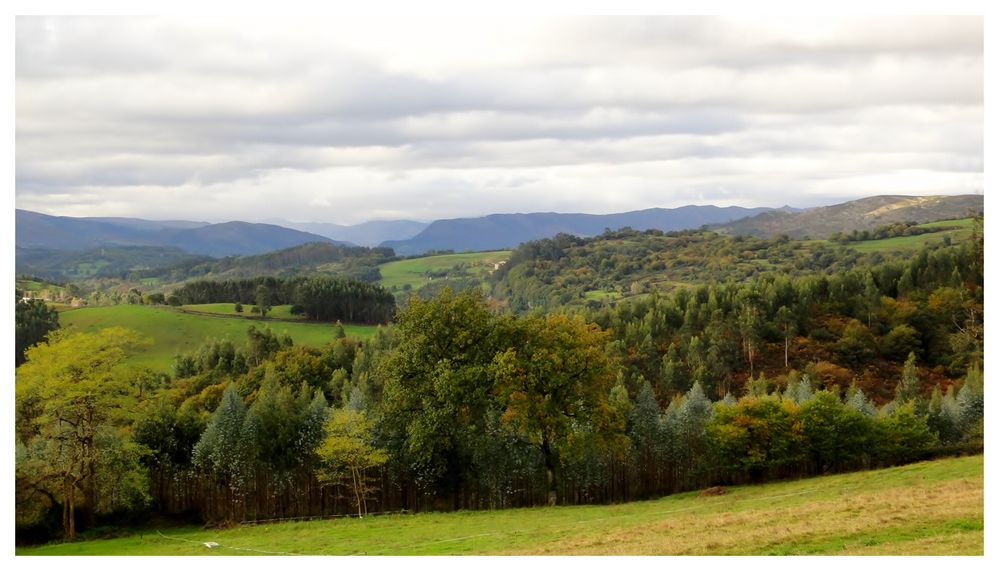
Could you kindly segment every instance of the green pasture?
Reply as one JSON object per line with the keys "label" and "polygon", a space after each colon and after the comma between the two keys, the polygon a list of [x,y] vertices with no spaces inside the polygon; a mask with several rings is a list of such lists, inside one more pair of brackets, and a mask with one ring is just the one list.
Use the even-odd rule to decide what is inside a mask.
{"label": "green pasture", "polygon": [[402,288],[408,283],[414,290],[430,282],[430,278],[425,274],[431,271],[436,272],[450,270],[461,264],[468,265],[467,271],[472,274],[484,276],[494,270],[495,264],[509,259],[511,251],[507,250],[500,251],[448,254],[401,260],[386,263],[379,266],[382,278],[379,282],[383,287],[390,288],[394,287]]}
{"label": "green pasture", "polygon": [[[234,303],[215,303],[211,304],[194,304],[180,306],[184,310],[195,312],[216,314],[219,315],[237,317],[257,317],[252,311],[254,305],[244,304],[242,308],[242,312],[236,312]],[[267,314],[268,318],[288,320],[294,320],[303,321],[306,319],[301,315],[292,315],[290,311],[292,305],[278,305],[272,307]]]}
{"label": "green pasture", "polygon": [[[185,313],[176,309],[163,306],[118,305],[114,306],[90,307],[68,310],[60,313],[61,328],[84,331],[91,331],[113,326],[121,326],[135,330],[154,342],[129,359],[132,364],[166,372],[170,370],[175,354],[193,351],[210,338],[228,338],[238,345],[245,343],[247,329],[252,325],[269,328],[279,334],[288,333],[296,344],[310,346],[320,346],[333,340],[333,324],[287,322],[268,319],[254,319]],[[374,336],[376,326],[344,324],[344,329],[349,336],[365,339]]]}
{"label": "green pasture", "polygon": [[916,226],[922,228],[938,228],[955,227],[952,229],[918,235],[887,238],[883,239],[852,242],[845,244],[849,247],[864,253],[882,252],[884,253],[917,251],[926,246],[943,242],[945,236],[949,236],[952,243],[956,243],[968,239],[972,232],[973,222],[971,218],[964,219],[937,221]]}

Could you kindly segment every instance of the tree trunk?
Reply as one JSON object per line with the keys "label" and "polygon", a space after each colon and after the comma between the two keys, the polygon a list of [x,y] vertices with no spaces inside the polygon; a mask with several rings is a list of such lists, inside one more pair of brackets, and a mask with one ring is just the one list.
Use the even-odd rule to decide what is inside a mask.
{"label": "tree trunk", "polygon": [[363,517],[362,508],[361,490],[360,489],[361,484],[358,477],[357,470],[351,467],[351,474],[353,483],[353,487],[355,495],[355,499],[358,511],[359,518]]}
{"label": "tree trunk", "polygon": [[75,539],[76,535],[75,516],[75,483],[70,482],[67,502],[68,506],[68,523],[67,534],[69,539]]}
{"label": "tree trunk", "polygon": [[548,487],[547,502],[548,506],[553,506],[557,505],[557,486],[554,454],[547,436],[544,436],[542,444],[542,450],[544,457]]}

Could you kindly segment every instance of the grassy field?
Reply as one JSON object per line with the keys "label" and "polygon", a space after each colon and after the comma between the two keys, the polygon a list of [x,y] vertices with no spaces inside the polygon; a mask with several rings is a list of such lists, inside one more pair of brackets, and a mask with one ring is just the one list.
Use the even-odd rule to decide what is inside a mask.
{"label": "grassy field", "polygon": [[[235,303],[215,303],[213,304],[204,304],[182,305],[182,309],[195,312],[208,313],[236,317],[251,317],[255,315],[252,312],[253,305],[244,305],[241,313],[235,311]],[[272,307],[267,314],[268,318],[305,321],[305,317],[301,315],[292,315],[290,311],[292,305],[278,305]]]}
{"label": "grassy field", "polygon": [[[246,340],[246,330],[252,325],[268,327],[279,334],[288,333],[297,345],[319,346],[333,340],[333,329],[330,324],[298,323],[264,320],[254,320],[231,317],[188,314],[166,307],[131,305],[114,306],[81,308],[60,312],[60,323],[63,328],[90,331],[117,325],[132,329],[153,340],[153,344],[130,358],[129,363],[159,371],[169,371],[176,353],[193,351],[209,338],[229,338],[240,347]],[[368,338],[375,334],[376,326],[354,325],[343,325],[347,334],[355,337]]]}
{"label": "grassy field", "polygon": [[970,218],[962,219],[938,221],[919,225],[917,227],[926,228],[957,227],[953,229],[912,236],[905,236],[875,240],[860,241],[848,243],[847,246],[863,253],[882,252],[895,252],[916,251],[930,244],[935,244],[943,241],[945,236],[949,236],[952,242],[955,243],[967,239],[971,234],[974,221]]}
{"label": "grassy field", "polygon": [[[130,536],[17,549],[17,555],[259,555],[263,553],[315,555],[434,555],[457,554],[492,555],[774,555],[797,554],[853,555],[983,555],[984,548],[983,456],[939,460],[888,469],[728,489],[728,494],[704,497],[693,491],[650,501],[615,505],[517,509],[494,511],[419,514],[246,526],[219,531],[193,527],[146,531]],[[222,546],[211,550],[201,544],[210,540]]]}
{"label": "grassy field", "polygon": [[509,259],[511,252],[507,250],[487,252],[477,252],[432,256],[402,260],[386,263],[379,266],[382,278],[379,282],[383,287],[390,288],[394,287],[401,288],[408,284],[415,290],[429,282],[426,272],[431,271],[436,272],[450,270],[461,264],[468,266],[467,270],[474,275],[484,275],[493,270],[497,263]]}

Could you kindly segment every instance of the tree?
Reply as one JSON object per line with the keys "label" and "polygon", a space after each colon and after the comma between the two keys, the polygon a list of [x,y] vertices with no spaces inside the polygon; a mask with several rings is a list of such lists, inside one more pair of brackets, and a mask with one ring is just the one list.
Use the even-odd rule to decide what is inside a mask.
{"label": "tree", "polygon": [[760,312],[755,295],[751,294],[744,303],[739,319],[739,323],[743,346],[750,369],[749,375],[751,378],[754,374],[754,364],[757,351],[762,339],[761,330],[761,319]]}
{"label": "tree", "polygon": [[595,325],[559,314],[550,314],[543,317],[522,318],[514,322],[513,345],[494,357],[492,371],[496,381],[496,391],[502,412],[501,420],[507,429],[522,437],[539,449],[543,456],[548,485],[548,505],[556,505],[559,477],[560,449],[566,447],[575,424],[591,427],[600,447],[611,450],[620,449],[628,443],[624,435],[624,418],[612,407],[609,396],[615,380],[614,370],[603,349],[609,334]]}
{"label": "tree", "polygon": [[[27,352],[27,360],[16,372],[17,433],[23,444],[36,452],[31,457],[35,473],[43,476],[36,484],[62,503],[64,536],[71,539],[76,537],[78,507],[84,506],[88,524],[93,522],[98,499],[97,494],[99,479],[114,476],[101,473],[109,465],[105,461],[112,447],[129,447],[127,434],[117,432],[128,422],[128,415],[134,408],[135,392],[129,371],[122,363],[130,350],[144,342],[135,332],[116,326],[91,333],[54,333],[48,343],[30,348]],[[140,469],[133,464],[125,463],[129,470]]]}
{"label": "tree", "polygon": [[906,462],[920,458],[924,453],[925,449],[936,443],[936,435],[929,430],[926,416],[917,414],[913,402],[906,402],[893,408],[891,412],[885,415],[884,410],[875,423],[876,430],[875,451],[880,458],[889,462],[896,463]]}
{"label": "tree", "polygon": [[892,329],[882,340],[882,350],[885,355],[892,358],[900,359],[904,358],[920,349],[920,341],[918,332],[908,324],[900,324]]}
{"label": "tree", "polygon": [[43,300],[35,299],[24,301],[20,300],[16,302],[15,313],[15,366],[21,365],[25,360],[25,353],[28,348],[45,339],[49,332],[56,330],[59,326],[58,312],[54,308],[50,308]]}
{"label": "tree", "polygon": [[262,283],[256,288],[255,295],[255,302],[261,316],[264,317],[271,309],[273,302],[273,294],[271,288],[267,287],[268,286]]}
{"label": "tree", "polygon": [[803,437],[817,472],[824,473],[832,469],[845,467],[863,457],[871,446],[872,420],[861,412],[840,402],[836,394],[824,390],[818,392],[810,399],[801,405],[798,414],[803,430]]}
{"label": "tree", "polygon": [[237,313],[242,313],[243,311],[243,307],[242,303],[237,302],[234,306],[234,311]]}
{"label": "tree", "polygon": [[758,481],[768,473],[799,461],[803,455],[803,439],[799,431],[794,429],[796,405],[773,396],[763,397],[744,397],[734,406],[716,404],[715,413],[707,427],[707,434],[714,457],[720,466],[734,472],[746,472],[752,481]]}
{"label": "tree", "polygon": [[797,321],[793,312],[787,307],[782,305],[778,310],[776,316],[776,322],[781,331],[784,342],[784,359],[785,369],[789,369],[789,347],[790,341],[797,332]]}
{"label": "tree", "polygon": [[914,353],[910,352],[906,360],[904,365],[901,379],[896,386],[895,395],[896,402],[901,403],[917,400],[920,395],[920,381],[916,364],[916,358]]}
{"label": "tree", "polygon": [[225,491],[228,510],[225,516],[232,520],[236,517],[236,505],[241,501],[244,488],[250,478],[253,450],[245,429],[247,409],[234,384],[230,383],[223,393],[221,402],[213,414],[192,453],[192,464],[217,480]]}
{"label": "tree", "polygon": [[367,513],[366,501],[371,493],[375,491],[367,472],[386,463],[388,459],[387,451],[372,446],[372,425],[364,412],[350,409],[334,409],[325,424],[325,437],[315,450],[321,461],[318,476],[321,481],[332,483],[347,483],[353,494],[353,500],[360,518]]}
{"label": "tree", "polygon": [[959,408],[959,413],[961,428],[966,434],[973,430],[978,426],[981,430],[981,424],[984,418],[984,378],[981,369],[972,366],[968,372],[964,383],[957,395],[956,401]]}
{"label": "tree", "polygon": [[[379,428],[386,435],[395,458],[421,484],[437,484],[437,489],[456,493],[467,474],[474,433],[482,429],[482,421],[492,400],[492,385],[488,371],[505,327],[489,310],[480,292],[471,290],[455,294],[446,288],[429,301],[414,296],[400,314],[396,326],[398,343],[377,367],[377,378],[384,379]],[[355,381],[360,374],[355,363],[353,374]]]}
{"label": "tree", "polygon": [[860,369],[874,354],[875,339],[867,328],[854,318],[845,326],[842,334],[835,346],[836,352],[847,365],[855,369]]}

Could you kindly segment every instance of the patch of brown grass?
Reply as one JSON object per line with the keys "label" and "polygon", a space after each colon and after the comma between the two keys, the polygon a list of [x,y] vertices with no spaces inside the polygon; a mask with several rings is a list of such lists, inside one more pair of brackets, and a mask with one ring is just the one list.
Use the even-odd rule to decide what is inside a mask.
{"label": "patch of brown grass", "polygon": [[[800,552],[838,554],[857,553],[929,553],[982,552],[983,532],[960,530],[939,537],[911,538],[913,528],[938,526],[961,518],[980,519],[984,518],[983,481],[977,478],[885,489],[875,492],[845,494],[841,498],[802,503],[798,497],[791,505],[779,505],[786,500],[759,501],[759,507],[744,507],[755,498],[740,498],[735,495],[714,499],[721,500],[708,508],[712,513],[663,515],[636,525],[607,530],[581,530],[570,537],[540,545],[516,554],[650,555],[765,554],[775,552]],[[959,536],[958,545],[949,545],[948,537]],[[876,537],[877,544],[869,547],[864,544]]]}

